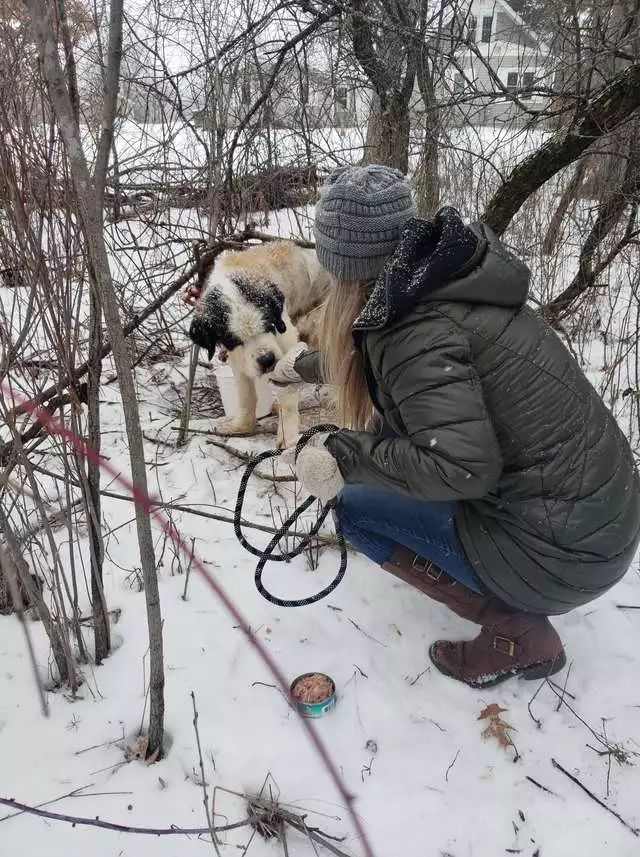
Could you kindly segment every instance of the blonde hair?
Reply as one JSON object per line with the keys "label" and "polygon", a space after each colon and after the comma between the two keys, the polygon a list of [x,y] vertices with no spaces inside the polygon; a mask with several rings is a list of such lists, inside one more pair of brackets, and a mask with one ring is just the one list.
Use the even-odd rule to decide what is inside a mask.
{"label": "blonde hair", "polygon": [[323,359],[323,375],[327,382],[336,388],[338,421],[342,427],[362,431],[373,414],[373,406],[368,391],[362,354],[353,341],[352,326],[366,303],[372,284],[368,281],[358,281],[354,282],[335,280],[324,308],[322,327],[320,336]]}

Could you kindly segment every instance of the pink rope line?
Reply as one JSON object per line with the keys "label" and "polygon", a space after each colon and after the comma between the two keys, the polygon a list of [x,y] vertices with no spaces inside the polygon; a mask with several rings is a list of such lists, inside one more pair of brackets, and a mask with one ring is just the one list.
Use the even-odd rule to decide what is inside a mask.
{"label": "pink rope line", "polygon": [[[0,390],[11,398],[20,402],[21,407],[40,422],[49,434],[58,435],[79,453],[82,458],[96,464],[116,481],[131,492],[135,502],[157,523],[187,560],[191,560],[193,565],[242,631],[250,644],[267,667],[288,700],[290,692],[287,680],[275,660],[252,631],[249,624],[228,594],[203,563],[191,550],[161,509],[154,507],[154,501],[123,475],[108,461],[102,458],[93,448],[44,409],[32,403],[21,394],[17,394],[3,383],[0,383]],[[347,789],[324,743],[310,721],[297,712],[309,739],[313,745],[346,806],[364,850],[365,857],[375,857],[362,823],[354,808],[354,797]]]}

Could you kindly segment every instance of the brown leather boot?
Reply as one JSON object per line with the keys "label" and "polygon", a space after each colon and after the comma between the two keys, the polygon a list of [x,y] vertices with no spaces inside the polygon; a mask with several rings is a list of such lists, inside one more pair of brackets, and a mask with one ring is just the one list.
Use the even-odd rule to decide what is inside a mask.
{"label": "brown leather boot", "polygon": [[446,606],[458,615],[482,626],[481,632],[474,640],[466,642],[436,641],[430,648],[430,658],[440,672],[476,688],[491,686],[518,675],[526,679],[537,679],[549,676],[561,670],[567,662],[561,640],[547,617],[512,610],[493,596],[476,593],[454,580],[432,563],[414,554],[406,548],[398,546],[391,559],[383,568]]}
{"label": "brown leather boot", "polygon": [[444,604],[458,616],[480,624],[478,618],[486,605],[487,596],[477,593],[461,584],[448,575],[436,565],[402,546],[398,545],[389,561],[381,566],[388,572],[424,593],[437,602]]}

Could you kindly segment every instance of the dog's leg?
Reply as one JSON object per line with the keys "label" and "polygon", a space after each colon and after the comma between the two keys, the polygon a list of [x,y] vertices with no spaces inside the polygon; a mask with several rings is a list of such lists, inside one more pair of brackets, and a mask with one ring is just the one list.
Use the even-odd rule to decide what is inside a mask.
{"label": "dog's leg", "polygon": [[287,449],[293,447],[298,442],[300,424],[299,411],[299,391],[284,390],[278,390],[276,394],[278,403],[278,421],[277,444],[277,449]]}
{"label": "dog's leg", "polygon": [[214,428],[216,433],[225,436],[251,435],[255,431],[256,423],[256,413],[257,395],[254,380],[239,372],[234,369],[234,380],[236,385],[238,398],[238,412],[236,416],[222,418],[215,421]]}

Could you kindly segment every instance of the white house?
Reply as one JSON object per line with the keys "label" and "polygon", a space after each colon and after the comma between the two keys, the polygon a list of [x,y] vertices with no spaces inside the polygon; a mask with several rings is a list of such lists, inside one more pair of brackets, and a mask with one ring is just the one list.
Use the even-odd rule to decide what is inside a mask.
{"label": "white house", "polygon": [[540,111],[549,103],[546,96],[531,91],[549,84],[551,75],[549,67],[550,55],[548,46],[505,0],[471,0],[467,14],[461,22],[459,14],[452,27],[463,27],[462,32],[458,31],[454,60],[448,72],[444,89],[455,106],[452,111],[453,118],[483,124],[527,119],[527,111]]}

